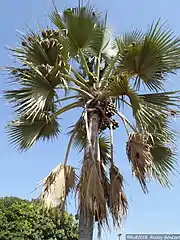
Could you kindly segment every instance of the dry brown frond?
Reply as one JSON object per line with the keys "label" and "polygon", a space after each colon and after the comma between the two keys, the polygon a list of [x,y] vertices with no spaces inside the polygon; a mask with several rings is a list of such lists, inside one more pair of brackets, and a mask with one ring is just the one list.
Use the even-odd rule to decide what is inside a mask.
{"label": "dry brown frond", "polygon": [[63,211],[66,200],[66,199],[70,191],[74,189],[76,184],[77,177],[75,173],[75,169],[71,166],[67,165],[67,166],[60,164],[42,181],[43,186],[43,190],[40,197],[48,208],[50,207],[54,207],[59,206]]}
{"label": "dry brown frond", "polygon": [[106,206],[107,198],[107,189],[108,185],[107,180],[105,175],[105,171],[104,167],[100,161],[95,162],[91,160],[86,160],[84,163],[79,184],[79,208],[81,208],[84,210],[82,211],[86,213],[85,219],[87,224],[88,224],[89,220],[92,216],[95,216],[95,220],[99,222],[98,223],[102,224],[105,219],[106,222],[107,214],[107,210]]}
{"label": "dry brown frond", "polygon": [[109,205],[110,211],[112,215],[113,220],[113,224],[119,226],[126,215],[127,214],[128,202],[123,190],[123,177],[120,173],[118,169],[115,165],[112,165],[110,169],[110,177],[109,196]]}
{"label": "dry brown frond", "polygon": [[129,135],[129,139],[127,143],[127,149],[126,149],[129,160],[132,164],[132,169],[133,175],[135,175],[138,179],[144,192],[147,193],[148,189],[146,184],[146,180],[150,177],[151,177],[152,167],[152,162],[153,158],[151,154],[152,145],[149,144],[149,140],[150,136],[143,134],[133,133]]}

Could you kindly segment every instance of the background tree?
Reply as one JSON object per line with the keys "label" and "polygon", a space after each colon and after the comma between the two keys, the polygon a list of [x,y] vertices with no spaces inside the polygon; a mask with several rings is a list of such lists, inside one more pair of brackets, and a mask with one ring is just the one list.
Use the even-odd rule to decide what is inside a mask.
{"label": "background tree", "polygon": [[6,197],[4,198],[0,198],[0,239],[3,240],[28,240],[26,239],[37,240],[41,239],[48,240],[74,240],[78,239],[78,233],[77,222],[72,215],[65,213],[63,218],[58,209],[51,209],[47,211],[42,206],[39,201],[35,200],[29,201],[14,197]]}
{"label": "background tree", "polygon": [[[171,128],[171,120],[173,116],[179,114],[180,96],[180,91],[164,91],[164,84],[170,73],[175,73],[180,66],[180,39],[175,37],[171,29],[165,23],[153,23],[145,33],[139,30],[135,30],[114,38],[106,25],[107,16],[99,13],[90,6],[82,6],[80,3],[78,7],[65,9],[61,15],[55,6],[50,18],[56,29],[40,29],[41,33],[32,31],[21,37],[22,44],[19,48],[11,49],[15,58],[21,63],[16,67],[7,68],[16,84],[17,89],[6,91],[6,98],[13,103],[18,119],[8,124],[8,132],[11,142],[23,150],[32,147],[37,140],[44,140],[59,136],[60,130],[60,117],[66,111],[81,109],[79,119],[74,124],[69,132],[70,136],[64,163],[58,165],[43,181],[44,188],[41,197],[48,206],[59,206],[63,211],[67,197],[71,190],[78,194],[79,206],[79,229],[80,239],[92,239],[94,221],[98,223],[100,233],[102,225],[109,225],[109,217],[113,218],[113,224],[119,226],[127,211],[127,199],[123,190],[123,177],[115,163],[113,148],[113,131],[119,126],[119,122],[123,123],[126,130],[128,139],[126,146],[127,155],[132,166],[133,175],[138,179],[144,192],[148,193],[147,180],[157,180],[164,186],[169,186],[169,173],[175,171],[175,133]],[[67,165],[71,144],[84,151],[84,158],[81,164],[80,174],[76,174],[74,166]],[[133,115],[128,120],[123,113],[124,109]]]}

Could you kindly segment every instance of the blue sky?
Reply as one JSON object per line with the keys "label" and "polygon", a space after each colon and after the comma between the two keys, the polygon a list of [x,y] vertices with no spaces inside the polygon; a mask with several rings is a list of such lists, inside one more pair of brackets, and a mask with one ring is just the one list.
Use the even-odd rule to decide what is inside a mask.
{"label": "blue sky", "polygon": [[[125,153],[125,147],[126,135],[121,127],[114,137],[117,142],[115,152],[116,158],[119,166],[126,179],[125,185],[130,207],[129,213],[123,229],[123,233],[178,233],[180,229],[179,219],[180,213],[180,196],[179,192],[180,188],[180,182],[178,178],[172,176],[171,180],[174,186],[172,190],[164,189],[157,184],[151,184],[149,188],[150,192],[148,195],[144,195],[136,181],[132,179],[130,168]],[[36,186],[39,181],[48,174],[50,170],[56,166],[59,162],[63,161],[65,149],[67,144],[67,137],[62,135],[57,141],[49,143],[38,143],[29,151],[21,154],[9,146],[7,136],[5,135],[4,128],[6,122],[14,117],[11,108],[1,98],[0,119],[0,151],[1,155],[0,166],[0,196],[16,196],[24,198],[30,198],[34,196],[30,193]],[[153,0],[149,1],[137,0],[136,1],[130,0],[113,0],[109,1],[101,0],[95,1],[90,1],[97,6],[100,11],[104,11],[108,10],[108,20],[110,28],[118,34],[125,31],[129,31],[135,28],[139,28],[146,30],[149,24],[154,20],[160,18],[167,21],[174,30],[176,35],[180,35],[179,14],[180,4],[180,0],[163,1],[165,0]],[[8,65],[12,65],[13,61],[4,45],[15,46],[18,42],[16,35],[16,30],[25,30],[27,25],[31,28],[36,28],[37,23],[46,26],[48,19],[47,15],[52,9],[52,4],[51,0],[33,0],[29,1],[19,0],[14,1],[10,0],[2,0],[0,11],[0,27],[1,31],[0,44],[0,66]],[[180,81],[179,76],[173,76],[168,80],[167,89],[180,89]],[[60,11],[67,6],[74,6],[76,2],[71,0],[62,1],[56,1]],[[70,163],[78,167],[78,161],[82,158],[73,150],[70,157]],[[7,89],[7,75],[0,74],[0,90]],[[71,124],[77,115],[72,112],[70,115],[64,115],[63,123]],[[115,231],[111,236],[107,233],[104,239],[116,239]],[[175,121],[174,125],[179,132],[180,130],[180,121]],[[73,206],[69,209],[74,212]]]}

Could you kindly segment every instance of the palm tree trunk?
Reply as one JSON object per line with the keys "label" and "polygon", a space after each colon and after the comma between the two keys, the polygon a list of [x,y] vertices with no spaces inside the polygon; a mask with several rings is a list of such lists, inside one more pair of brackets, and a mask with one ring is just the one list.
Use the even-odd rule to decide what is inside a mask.
{"label": "palm tree trunk", "polygon": [[93,217],[90,219],[88,223],[86,223],[84,217],[84,213],[82,209],[80,209],[79,227],[79,240],[92,240],[93,238]]}
{"label": "palm tree trunk", "polygon": [[[95,112],[88,114],[88,123],[90,139],[91,141],[94,158],[96,161],[98,156],[97,150],[98,148],[97,140],[98,142],[99,132],[99,126],[100,120],[99,115]],[[90,217],[88,222],[86,222],[85,213],[84,214],[83,209],[80,209],[79,224],[79,239],[82,240],[92,240],[93,238],[93,226],[94,220],[93,216]],[[90,149],[88,141],[85,149],[84,150],[84,161],[86,161],[86,157],[89,156],[91,156]]]}

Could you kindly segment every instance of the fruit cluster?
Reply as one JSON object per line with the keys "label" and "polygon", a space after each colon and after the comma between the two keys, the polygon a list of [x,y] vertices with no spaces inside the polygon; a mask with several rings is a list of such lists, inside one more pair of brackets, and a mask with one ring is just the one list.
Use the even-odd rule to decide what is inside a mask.
{"label": "fruit cluster", "polygon": [[47,39],[42,40],[41,43],[42,46],[45,50],[49,50],[48,49],[53,47],[57,45],[58,44],[58,40],[56,39],[50,38],[52,39],[45,38]]}
{"label": "fruit cluster", "polygon": [[104,107],[105,116],[107,116],[103,118],[103,121],[101,125],[101,131],[103,131],[108,128],[110,129],[110,125],[112,124],[112,129],[114,130],[119,127],[119,126],[118,122],[114,119],[112,119],[112,115],[113,116],[115,115],[116,107],[113,105],[115,104],[109,103]]}
{"label": "fruit cluster", "polygon": [[51,30],[49,29],[45,31],[43,31],[41,32],[42,36],[44,39],[47,38],[58,37],[59,33],[59,32],[55,30]]}
{"label": "fruit cluster", "polygon": [[43,39],[42,41],[41,39],[41,44],[44,49],[47,50],[50,48],[54,48],[53,47],[58,45],[58,41],[57,37],[59,36],[59,32],[55,30],[45,30],[47,31],[42,31],[42,34],[41,32]]}
{"label": "fruit cluster", "polygon": [[58,40],[59,32],[55,30],[51,30],[49,29],[45,31],[43,31],[41,32],[42,38],[40,36],[36,35],[28,36],[25,41],[24,39],[22,42],[22,46],[27,47],[28,45],[28,43],[33,42],[34,38],[35,39],[41,42],[41,44],[45,50],[48,50],[49,48],[54,46],[58,44]]}
{"label": "fruit cluster", "polygon": [[47,64],[45,65],[46,64],[42,64],[38,66],[39,69],[41,73],[45,76],[47,74],[49,74],[47,73],[51,70],[51,66]]}
{"label": "fruit cluster", "polygon": [[101,127],[101,131],[103,131],[108,128],[110,129],[110,124],[112,124],[112,129],[114,130],[119,127],[119,123],[114,119],[110,119],[110,121],[108,121],[105,119],[102,124]]}
{"label": "fruit cluster", "polygon": [[111,118],[113,116],[116,109],[114,105],[115,104],[108,104],[106,108],[105,109],[105,115],[109,118]]}

